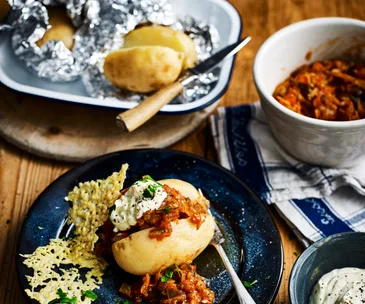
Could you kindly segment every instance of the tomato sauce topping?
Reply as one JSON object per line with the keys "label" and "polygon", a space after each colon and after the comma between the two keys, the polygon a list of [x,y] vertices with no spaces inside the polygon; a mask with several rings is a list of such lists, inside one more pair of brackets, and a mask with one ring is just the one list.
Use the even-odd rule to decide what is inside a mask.
{"label": "tomato sauce topping", "polygon": [[[141,218],[137,219],[137,224],[128,231],[116,233],[112,231],[114,227],[109,218],[104,224],[98,234],[100,241],[95,246],[96,253],[104,257],[111,255],[111,248],[112,244],[122,239],[127,237],[131,234],[145,229],[152,228],[148,236],[153,239],[162,240],[166,237],[170,236],[172,232],[171,222],[177,223],[179,219],[189,218],[192,223],[196,225],[197,229],[202,225],[207,215],[208,201],[203,197],[194,201],[184,196],[178,191],[164,184],[164,190],[168,194],[158,210],[150,210],[144,213]],[[121,194],[125,193],[125,189]]]}
{"label": "tomato sauce topping", "polygon": [[202,303],[207,304],[212,304],[214,300],[214,292],[208,288],[202,277],[197,274],[196,270],[196,266],[186,263],[179,266],[175,265],[152,276],[146,274],[142,279],[142,280],[132,285],[130,285],[123,283],[119,291],[124,295],[131,299],[135,303],[166,304],[198,304]]}
{"label": "tomato sauce topping", "polygon": [[308,117],[331,121],[347,121],[361,119],[365,118],[365,64],[359,63],[349,62],[342,60],[325,60],[321,62],[317,61],[309,65],[303,65],[291,73],[290,77],[276,87],[273,95],[281,104],[293,111]]}

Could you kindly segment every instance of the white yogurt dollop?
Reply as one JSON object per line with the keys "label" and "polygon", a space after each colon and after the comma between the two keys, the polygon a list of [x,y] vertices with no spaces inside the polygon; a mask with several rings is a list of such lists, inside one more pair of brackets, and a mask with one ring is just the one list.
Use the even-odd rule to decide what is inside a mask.
{"label": "white yogurt dollop", "polygon": [[151,179],[144,179],[133,184],[123,196],[115,202],[115,209],[111,212],[110,217],[111,220],[114,225],[114,232],[125,231],[137,224],[137,219],[141,218],[144,213],[150,210],[155,210],[159,208],[164,200],[168,196],[161,185]]}
{"label": "white yogurt dollop", "polygon": [[365,304],[365,269],[353,268],[343,268],[341,269],[336,269],[322,276],[321,278],[315,286],[310,297],[310,304]]}

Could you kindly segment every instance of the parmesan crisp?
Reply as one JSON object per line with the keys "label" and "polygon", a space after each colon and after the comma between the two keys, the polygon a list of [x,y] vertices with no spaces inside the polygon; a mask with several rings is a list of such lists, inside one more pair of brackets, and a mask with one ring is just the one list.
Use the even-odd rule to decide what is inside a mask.
{"label": "parmesan crisp", "polygon": [[74,223],[75,227],[75,236],[73,244],[73,250],[76,254],[80,255],[86,252],[93,252],[95,243],[98,239],[96,232],[99,227],[101,227],[108,218],[109,214],[109,208],[112,207],[120,195],[126,175],[128,164],[124,164],[119,172],[115,172],[105,180],[100,180],[81,183],[72,190],[68,195],[67,200],[72,202],[72,207],[69,211],[68,216],[68,224]]}
{"label": "parmesan crisp", "polygon": [[[38,247],[32,254],[20,255],[25,258],[24,264],[29,268],[34,269],[34,274],[26,277],[31,288],[25,290],[28,296],[36,300],[41,304],[48,304],[52,299],[58,299],[57,290],[61,289],[66,293],[69,298],[76,297],[78,303],[83,303],[88,304],[92,302],[91,298],[83,297],[81,291],[93,290],[99,287],[102,282],[102,276],[107,265],[105,261],[97,257],[92,253],[85,252],[82,256],[76,256],[72,249],[73,240],[51,239],[47,246]],[[78,268],[87,268],[85,276],[81,276]],[[63,265],[70,265],[66,267]],[[78,267],[72,267],[71,265]]]}

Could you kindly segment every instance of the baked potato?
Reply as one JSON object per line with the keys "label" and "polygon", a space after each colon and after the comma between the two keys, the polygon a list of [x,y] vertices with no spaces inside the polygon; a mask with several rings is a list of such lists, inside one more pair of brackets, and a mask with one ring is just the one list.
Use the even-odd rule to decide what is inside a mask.
{"label": "baked potato", "polygon": [[44,45],[47,41],[55,40],[62,41],[68,49],[72,50],[74,43],[74,35],[76,30],[72,23],[70,18],[68,17],[65,9],[58,7],[49,7],[48,9],[49,23],[52,27],[47,30],[42,38],[36,42],[37,46],[40,47]]}
{"label": "baked potato", "polygon": [[7,0],[0,0],[0,22],[4,21],[6,17],[10,10],[10,6]]}
{"label": "baked potato", "polygon": [[142,93],[146,93],[158,90],[174,82],[179,76],[182,70],[184,58],[184,54],[167,47],[157,46],[145,46],[118,50],[109,54],[105,59],[104,66],[104,73],[107,79],[114,85],[123,89]]}
{"label": "baked potato", "polygon": [[[191,222],[189,218],[181,219],[176,223],[172,223],[172,234],[162,240],[151,239],[148,234],[152,228],[146,229],[133,233],[128,237],[118,241],[112,245],[112,249],[115,260],[122,269],[130,273],[137,275],[153,274],[161,270],[174,264],[178,265],[185,262],[190,262],[202,252],[208,245],[214,234],[214,219],[208,214],[199,228]],[[179,191],[183,195],[194,201],[200,198],[200,194],[195,187],[186,182],[178,180],[163,180],[158,183],[165,184]],[[199,203],[205,204],[208,200],[202,199]]]}
{"label": "baked potato", "polygon": [[128,48],[132,47],[143,46],[164,46],[169,47],[175,50],[175,51],[184,53],[185,56],[183,68],[184,70],[191,67],[195,66],[197,59],[197,55],[195,45],[193,40],[189,36],[182,32],[174,30],[168,27],[160,26],[145,26],[132,31],[125,37],[124,47]]}

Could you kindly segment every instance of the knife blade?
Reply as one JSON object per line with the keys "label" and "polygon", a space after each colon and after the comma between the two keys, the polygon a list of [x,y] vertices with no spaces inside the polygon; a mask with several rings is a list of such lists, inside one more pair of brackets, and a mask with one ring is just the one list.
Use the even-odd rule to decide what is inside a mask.
{"label": "knife blade", "polygon": [[219,51],[204,61],[200,63],[194,67],[187,70],[187,72],[197,75],[205,73],[209,71],[217,65],[225,60],[229,59],[233,56],[246,45],[251,41],[251,37],[249,36],[248,36],[235,43],[228,46]]}
{"label": "knife blade", "polygon": [[119,114],[116,118],[116,122],[118,127],[125,131],[132,132],[151,118],[164,106],[168,103],[180,93],[181,93],[186,85],[198,79],[200,74],[205,73],[209,71],[220,63],[232,57],[240,50],[251,41],[251,37],[248,36],[231,45],[227,46],[193,68],[188,69],[183,77],[177,81],[158,91],[133,108]]}

